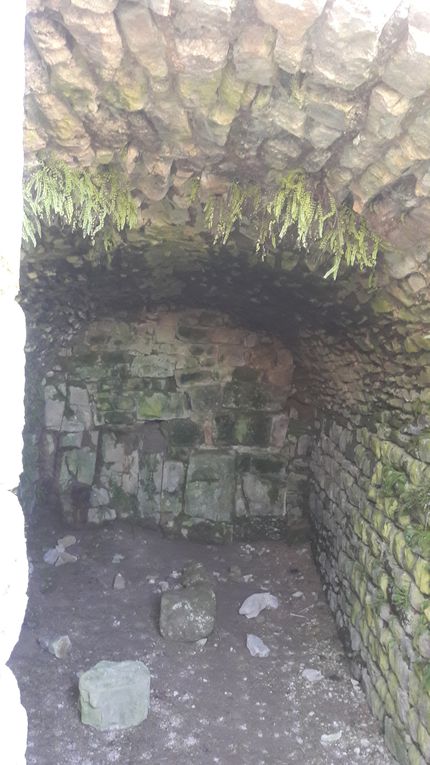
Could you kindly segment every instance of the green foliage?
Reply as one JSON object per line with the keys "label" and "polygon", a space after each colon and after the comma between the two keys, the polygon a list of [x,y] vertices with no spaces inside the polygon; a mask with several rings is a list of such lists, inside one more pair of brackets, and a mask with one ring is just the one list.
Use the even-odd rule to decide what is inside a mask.
{"label": "green foliage", "polygon": [[[288,233],[293,233],[296,245],[307,250],[314,243],[321,256],[330,256],[333,263],[324,276],[336,278],[340,265],[344,262],[349,268],[357,264],[360,269],[374,266],[382,243],[378,236],[369,231],[364,218],[359,218],[346,204],[338,207],[334,198],[322,185],[313,184],[302,171],[295,170],[283,177],[274,193],[264,193],[255,183],[242,186],[235,180],[226,195],[212,197],[204,204],[204,215],[206,226],[211,232],[215,242],[226,244],[235,226],[240,224],[244,218],[256,226],[256,250],[264,256],[269,247],[277,248]],[[192,188],[191,203],[197,201],[198,189],[197,185]]]}
{"label": "green foliage", "polygon": [[418,668],[418,673],[423,691],[430,694],[430,662],[418,661],[413,663]]}
{"label": "green foliage", "polygon": [[418,486],[409,487],[404,493],[402,497],[402,504],[403,508],[411,517],[414,522],[425,527],[430,526],[430,479],[428,479]]}
{"label": "green foliage", "polygon": [[51,225],[55,223],[68,226],[73,230],[81,230],[83,237],[88,237],[94,242],[96,235],[101,234],[105,248],[109,248],[113,232],[137,225],[137,215],[135,203],[117,171],[109,167],[97,170],[74,167],[61,160],[51,158],[39,165],[24,182],[23,191],[24,212],[23,217],[23,238],[25,242],[31,242],[34,246],[41,235],[41,224]]}
{"label": "green foliage", "polygon": [[410,547],[417,548],[422,556],[428,560],[430,557],[430,528],[417,528],[409,527],[405,532],[405,539]]}
{"label": "green foliage", "polygon": [[408,608],[410,603],[409,596],[409,592],[406,587],[402,587],[394,586],[392,593],[392,601],[398,610],[402,612],[406,612]]}
{"label": "green foliage", "polygon": [[406,477],[403,472],[384,466],[381,478],[381,493],[386,497],[398,496],[404,494],[406,483]]}

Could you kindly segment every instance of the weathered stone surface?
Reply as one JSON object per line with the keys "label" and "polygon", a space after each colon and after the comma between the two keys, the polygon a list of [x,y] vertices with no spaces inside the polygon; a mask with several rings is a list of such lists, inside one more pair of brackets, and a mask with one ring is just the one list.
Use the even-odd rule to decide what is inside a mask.
{"label": "weathered stone surface", "polygon": [[389,60],[382,75],[385,82],[407,98],[414,98],[423,94],[428,88],[430,73],[430,60],[428,55],[430,34],[430,28],[427,20],[423,14],[421,22],[418,18],[416,27],[412,22],[408,26],[408,35],[400,47]]}
{"label": "weathered stone surface", "polygon": [[260,85],[268,85],[272,84],[275,73],[275,67],[272,56],[272,53],[275,41],[275,31],[269,26],[254,24],[243,29],[238,38],[234,47],[233,54],[234,62],[239,78]]}
{"label": "weathered stone surface", "polygon": [[167,77],[168,71],[166,56],[165,42],[162,34],[156,25],[149,10],[141,5],[132,4],[126,5],[122,4],[117,13],[120,27],[129,48],[138,62],[156,79],[163,79]]}
{"label": "weathered stone surface", "polygon": [[92,668],[81,675],[79,682],[79,704],[82,723],[101,730],[112,730],[123,729],[135,726],[144,721],[148,715],[150,698],[150,674],[145,664],[139,661],[125,661],[121,662],[101,661]]}
{"label": "weathered stone surface", "polygon": [[203,585],[187,587],[183,590],[163,593],[161,598],[160,617],[160,633],[167,639],[178,641],[193,642],[209,636],[213,630],[215,624],[216,604],[216,598],[213,590]]}
{"label": "weathered stone surface", "polygon": [[219,452],[209,451],[207,452],[197,452],[191,455],[188,470],[185,498],[185,513],[191,516],[214,521],[227,521],[231,519],[234,506],[234,456]]}
{"label": "weathered stone surface", "polygon": [[78,44],[82,55],[90,61],[96,68],[109,75],[119,66],[123,55],[122,41],[116,26],[115,18],[112,13],[102,13],[75,7],[71,4],[62,9],[63,17],[68,29]]}
{"label": "weathered stone surface", "polygon": [[338,85],[348,90],[353,90],[368,79],[378,51],[379,37],[385,24],[398,6],[396,0],[381,5],[359,0],[339,0],[324,16],[320,39],[313,58],[317,77],[323,82]]}
{"label": "weathered stone surface", "polygon": [[[321,172],[342,201],[352,191],[355,210],[368,216],[372,226],[385,235],[384,216],[390,215],[383,202],[410,166],[419,178],[422,169],[416,164],[429,157],[425,146],[429,123],[409,126],[407,118],[414,110],[413,100],[428,91],[430,59],[428,54],[429,14],[419,5],[399,6],[396,0],[377,5],[359,0],[340,0],[328,8],[323,0],[256,0],[254,15],[236,16],[234,0],[187,2],[172,10],[170,0],[147,0],[141,3],[110,0],[58,2],[55,16],[41,0],[37,11],[29,8],[28,85],[27,116],[25,131],[29,165],[37,160],[38,153],[47,146],[72,162],[99,164],[114,161],[124,165],[142,212],[141,221],[152,228],[153,236],[164,242],[166,214],[178,240],[189,242],[187,201],[183,194],[168,195],[176,179],[180,179],[184,157],[192,158],[192,167],[185,170],[195,177],[218,174],[220,162],[241,181],[254,176],[254,162],[258,154],[260,180],[299,166],[311,174]],[[420,230],[424,241],[430,232],[430,220],[425,211],[412,218],[396,242],[405,250]],[[411,209],[418,195],[430,196],[423,185],[409,191],[395,220],[393,239],[401,227],[400,212]],[[201,218],[192,219],[193,238],[203,247]],[[372,216],[366,205],[377,196],[380,214]],[[162,209],[148,211],[145,201],[164,202]],[[254,235],[247,222],[241,229],[252,239]],[[231,168],[232,156],[240,159],[241,167]],[[329,113],[328,104],[339,99],[341,103]],[[133,235],[142,242],[146,234],[142,229]],[[353,178],[344,172],[351,167]],[[136,154],[130,164],[131,149]]]}
{"label": "weathered stone surface", "polygon": [[322,11],[325,5],[324,0],[293,0],[292,2],[283,0],[256,0],[255,4],[260,15],[267,24],[271,24],[282,33],[284,39],[291,41],[296,42],[302,38],[316,20]]}

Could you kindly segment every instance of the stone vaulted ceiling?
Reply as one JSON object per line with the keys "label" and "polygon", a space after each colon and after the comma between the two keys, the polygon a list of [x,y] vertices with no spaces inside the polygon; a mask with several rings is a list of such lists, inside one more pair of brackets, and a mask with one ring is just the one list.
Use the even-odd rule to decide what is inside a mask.
{"label": "stone vaulted ceiling", "polygon": [[49,152],[82,166],[121,161],[141,211],[142,232],[151,239],[166,239],[166,231],[177,232],[172,238],[198,241],[205,226],[189,204],[190,178],[201,177],[201,196],[223,192],[233,180],[258,180],[264,188],[294,167],[321,176],[338,200],[351,199],[357,212],[363,212],[373,229],[401,250],[426,253],[430,226],[430,9],[429,0],[253,0],[28,0],[27,67],[25,144],[27,168]]}

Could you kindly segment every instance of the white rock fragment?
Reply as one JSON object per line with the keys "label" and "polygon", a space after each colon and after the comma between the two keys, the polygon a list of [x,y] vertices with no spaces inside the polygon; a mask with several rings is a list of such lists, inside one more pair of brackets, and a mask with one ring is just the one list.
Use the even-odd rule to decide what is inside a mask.
{"label": "white rock fragment", "polygon": [[43,557],[43,561],[51,565],[59,566],[68,563],[72,563],[78,560],[77,556],[67,552],[63,543],[58,543],[55,548],[50,548],[45,553]]}
{"label": "white rock fragment", "polygon": [[328,744],[333,743],[339,741],[342,736],[342,731],[338,731],[338,732],[330,734],[322,734],[320,738],[321,743],[324,744]]}
{"label": "white rock fragment", "polygon": [[258,657],[265,658],[270,654],[270,650],[266,644],[257,636],[252,634],[247,634],[247,642],[246,640],[247,647],[250,653],[254,657]]}
{"label": "white rock fragment", "polygon": [[77,556],[72,554],[65,551],[60,551],[56,561],[55,562],[55,566],[58,566],[63,565],[68,563],[72,563],[77,562],[78,558]]}
{"label": "white rock fragment", "polygon": [[249,619],[257,617],[261,611],[267,608],[272,609],[277,609],[279,605],[278,598],[265,591],[264,593],[255,593],[246,598],[239,610],[239,614],[244,615]]}
{"label": "white rock fragment", "polygon": [[322,674],[319,670],[309,669],[305,669],[302,673],[302,677],[309,682],[313,684],[318,682],[323,679],[323,675]]}
{"label": "white rock fragment", "polygon": [[297,591],[292,594],[293,599],[294,598],[300,598],[304,597],[303,592],[299,591]]}
{"label": "white rock fragment", "polygon": [[63,549],[67,549],[66,548],[76,544],[77,540],[75,536],[73,535],[65,535],[67,536],[61,538],[57,540],[57,546],[61,545]]}
{"label": "white rock fragment", "polygon": [[161,580],[158,584],[159,589],[161,592],[165,592],[169,590],[169,584],[167,581]]}
{"label": "white rock fragment", "polygon": [[70,639],[68,635],[62,635],[51,639],[43,640],[39,640],[40,645],[57,658],[59,659],[63,659],[70,653],[72,646]]}
{"label": "white rock fragment", "polygon": [[195,645],[196,647],[201,649],[205,646],[207,642],[207,638],[203,638],[196,641]]}
{"label": "white rock fragment", "polygon": [[112,559],[112,563],[117,564],[124,560],[124,555],[117,553],[115,553]]}
{"label": "white rock fragment", "polygon": [[121,590],[125,589],[126,585],[126,583],[125,578],[122,573],[118,572],[114,577],[112,587],[116,590]]}
{"label": "white rock fragment", "polygon": [[51,565],[55,565],[56,562],[58,558],[59,553],[57,549],[58,548],[50,548],[43,556],[43,561]]}

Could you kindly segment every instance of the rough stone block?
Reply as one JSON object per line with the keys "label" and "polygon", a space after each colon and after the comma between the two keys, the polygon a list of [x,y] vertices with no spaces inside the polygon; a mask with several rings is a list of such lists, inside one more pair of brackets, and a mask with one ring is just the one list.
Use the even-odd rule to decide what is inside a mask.
{"label": "rough stone block", "polygon": [[216,599],[214,591],[206,586],[199,585],[190,587],[181,591],[165,592],[161,597],[160,620],[160,631],[163,636],[171,640],[191,642],[207,637],[212,632],[215,623],[216,605]]}
{"label": "rough stone block", "polygon": [[271,419],[262,413],[255,412],[248,414],[241,413],[236,415],[232,413],[216,415],[215,420],[217,432],[216,442],[221,445],[233,445],[238,444],[248,446],[264,447],[268,445],[270,437]]}
{"label": "rough stone block", "polygon": [[213,521],[229,521],[234,510],[234,455],[220,453],[213,451],[206,451],[193,453],[190,459],[187,477],[187,483],[185,493],[185,513],[190,516]]}
{"label": "rough stone block", "polygon": [[255,516],[263,516],[268,515],[281,516],[285,514],[285,492],[279,482],[274,479],[271,481],[263,481],[252,473],[248,473],[243,476],[242,483],[243,494],[250,514]]}
{"label": "rough stone block", "polygon": [[148,715],[150,699],[150,673],[147,667],[141,661],[125,661],[121,662],[101,661],[81,676],[79,682],[79,703],[82,722],[100,730],[107,730],[124,729],[140,724]]}
{"label": "rough stone block", "polygon": [[164,420],[180,418],[187,416],[187,403],[184,394],[176,392],[171,394],[160,392],[155,392],[151,393],[138,395],[137,410],[137,416],[138,420]]}

